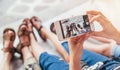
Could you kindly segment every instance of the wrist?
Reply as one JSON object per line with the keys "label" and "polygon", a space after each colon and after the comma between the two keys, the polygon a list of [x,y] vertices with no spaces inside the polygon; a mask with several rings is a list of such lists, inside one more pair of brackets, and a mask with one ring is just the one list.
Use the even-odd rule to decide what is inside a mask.
{"label": "wrist", "polygon": [[70,57],[75,57],[80,58],[82,56],[83,48],[84,47],[80,46],[82,48],[77,48],[77,50],[74,50],[70,49]]}
{"label": "wrist", "polygon": [[70,60],[73,62],[77,61],[75,60],[80,60],[82,56],[83,55],[75,54],[70,54]]}
{"label": "wrist", "polygon": [[70,62],[71,64],[75,64],[76,66],[76,64],[80,65],[80,58],[70,58]]}
{"label": "wrist", "polygon": [[81,70],[80,63],[80,58],[78,56],[72,57],[70,55],[70,70]]}

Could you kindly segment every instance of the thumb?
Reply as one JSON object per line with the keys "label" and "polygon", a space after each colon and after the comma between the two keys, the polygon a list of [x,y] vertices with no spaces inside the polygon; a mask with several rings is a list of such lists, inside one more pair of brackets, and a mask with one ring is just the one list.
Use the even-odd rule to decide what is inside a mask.
{"label": "thumb", "polygon": [[98,32],[94,31],[92,33],[91,31],[91,36],[104,36],[104,35],[103,31]]}

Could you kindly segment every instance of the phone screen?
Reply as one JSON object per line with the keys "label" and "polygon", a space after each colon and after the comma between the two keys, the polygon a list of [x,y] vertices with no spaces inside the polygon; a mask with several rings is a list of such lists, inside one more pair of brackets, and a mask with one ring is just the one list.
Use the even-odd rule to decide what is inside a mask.
{"label": "phone screen", "polygon": [[89,22],[88,15],[81,15],[83,16],[78,16],[70,18],[57,21],[58,22],[53,24],[55,24],[56,31],[58,35],[59,33],[58,38],[63,38],[59,40],[61,40],[69,38],[75,36],[89,32],[91,32],[92,31],[91,26]]}

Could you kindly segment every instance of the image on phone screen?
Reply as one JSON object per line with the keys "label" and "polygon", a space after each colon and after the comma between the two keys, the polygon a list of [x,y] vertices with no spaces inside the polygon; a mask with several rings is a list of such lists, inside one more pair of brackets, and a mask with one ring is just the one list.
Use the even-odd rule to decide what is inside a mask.
{"label": "image on phone screen", "polygon": [[[80,34],[84,34],[84,33],[92,31],[91,26],[89,22],[88,15],[81,15],[83,16],[78,16],[66,19],[60,20],[53,24],[57,25],[56,26],[56,31],[58,35],[58,37],[64,39],[69,38],[73,36],[76,36]],[[60,36],[61,35],[63,36]]]}

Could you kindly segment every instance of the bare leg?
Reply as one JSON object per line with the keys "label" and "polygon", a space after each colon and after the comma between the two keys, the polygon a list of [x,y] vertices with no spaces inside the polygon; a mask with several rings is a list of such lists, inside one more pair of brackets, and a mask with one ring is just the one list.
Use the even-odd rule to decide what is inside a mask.
{"label": "bare leg", "polygon": [[42,29],[42,30],[46,36],[46,38],[50,40],[53,44],[58,53],[69,63],[69,57],[67,53],[61,44],[61,43],[58,39],[56,35],[49,31],[45,28]]}
{"label": "bare leg", "polygon": [[[41,54],[42,53],[45,51],[37,42],[34,37],[33,33],[31,33],[29,34],[30,38],[30,42],[31,46],[30,45],[32,52],[32,53],[37,61],[39,60],[39,57]],[[29,21],[28,26],[29,31],[32,31],[32,25]]]}
{"label": "bare leg", "polygon": [[34,56],[37,61],[39,60],[39,56],[45,51],[37,42],[34,37],[32,33],[30,33],[30,37],[31,41],[30,39],[31,43],[31,46],[32,52]]}
{"label": "bare leg", "polygon": [[[0,67],[0,70],[11,70],[10,65],[10,64],[12,57],[12,53],[8,52],[5,52],[4,55],[3,60],[1,61],[3,61]],[[14,42],[7,39],[7,40],[4,41],[4,47],[7,48],[13,48],[13,44]],[[9,31],[5,33],[9,38],[11,36],[15,34],[11,31]]]}
{"label": "bare leg", "polygon": [[3,61],[2,59],[3,63],[2,61],[3,64],[1,64],[0,69],[1,70],[11,70],[10,66],[10,62],[12,57],[11,53],[7,52],[9,53],[5,53],[4,56]]}
{"label": "bare leg", "polygon": [[87,49],[95,52],[101,54],[105,56],[111,57],[111,50],[116,44],[116,42],[112,40],[101,37],[92,36],[92,38],[104,43],[103,45],[98,45],[88,46],[84,46],[84,49]]}
{"label": "bare leg", "polygon": [[109,45],[109,44],[106,44],[102,45],[94,45],[90,46],[92,45],[88,46],[90,45],[84,46],[84,49],[86,49],[100,54],[106,56],[111,56],[111,52],[112,46]]}
{"label": "bare leg", "polygon": [[104,43],[116,44],[117,43],[113,40],[102,37],[92,36],[90,37]]}
{"label": "bare leg", "polygon": [[28,58],[33,57],[28,47],[26,45],[22,50],[23,57],[24,63]]}
{"label": "bare leg", "polygon": [[26,69],[26,70],[30,68],[32,68],[34,70],[41,70],[40,67],[34,57],[33,57],[31,52],[27,46],[25,46],[22,50],[23,57],[24,63],[24,69]]}
{"label": "bare leg", "polygon": [[[44,27],[41,29],[41,32],[45,37],[46,38],[50,40],[51,40],[51,41],[53,44],[58,53],[68,62],[69,62],[69,57],[67,53],[63,47],[62,46],[60,42],[59,40],[58,42],[58,37],[57,39],[56,35],[49,31]],[[40,25],[39,23],[38,25],[34,19],[38,19],[36,20],[39,21],[39,18],[35,17],[32,19],[32,23],[34,27],[38,30]]]}
{"label": "bare leg", "polygon": [[[20,27],[19,31],[21,31],[21,33],[22,35],[21,35],[18,33],[19,36],[19,39],[20,39],[20,44],[23,44],[21,45],[21,51],[23,55],[23,60],[24,60],[24,68],[25,70],[28,70],[30,67],[32,70],[40,70],[40,68],[37,62],[36,62],[36,60],[34,59],[28,45],[30,45],[30,41],[29,41],[29,34],[27,35],[25,33],[22,33],[23,31],[24,30],[24,32],[28,32],[29,30],[29,28],[26,25],[23,25]],[[28,19],[25,20],[28,22]],[[28,23],[29,24],[29,23]],[[24,29],[25,29],[25,30]],[[22,48],[23,47],[23,48]]]}

